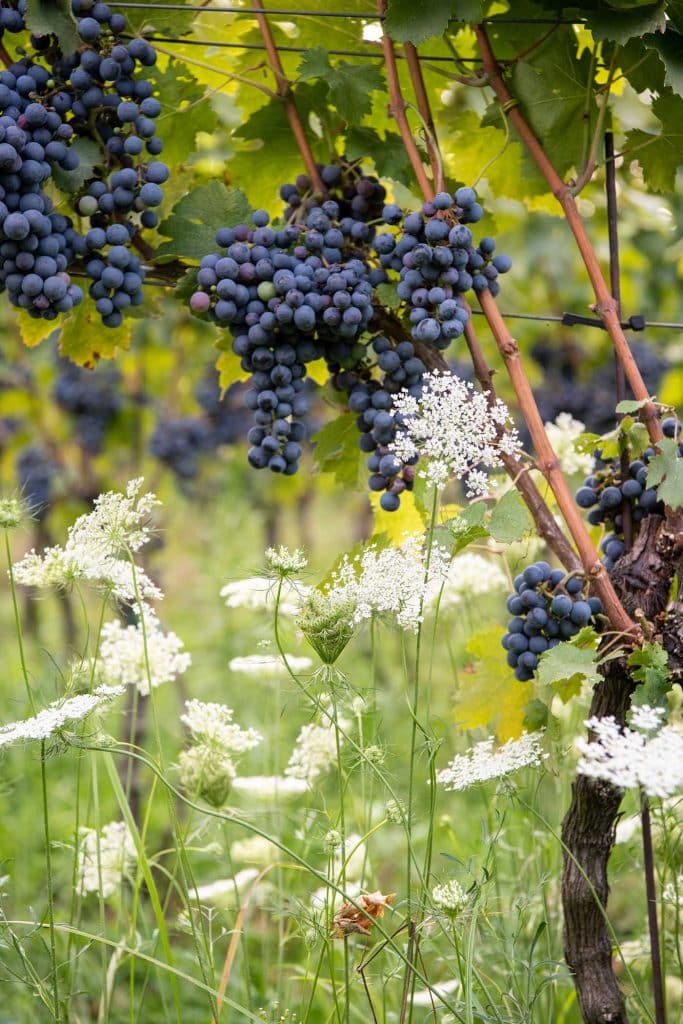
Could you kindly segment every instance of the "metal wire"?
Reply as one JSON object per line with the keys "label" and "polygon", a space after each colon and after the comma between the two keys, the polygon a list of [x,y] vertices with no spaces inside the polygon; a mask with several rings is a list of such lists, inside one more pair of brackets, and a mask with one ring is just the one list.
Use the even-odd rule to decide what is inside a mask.
{"label": "metal wire", "polygon": [[[265,51],[264,45],[259,43],[231,43],[151,35],[144,37],[150,44],[155,42],[223,49],[237,49]],[[348,56],[383,60],[383,53],[379,51],[375,53],[368,51],[331,49],[327,51],[330,55]],[[431,56],[423,53],[420,60],[453,64],[455,58],[451,56]],[[301,47],[278,44],[278,50],[283,52],[302,53],[309,52],[310,47]],[[457,57],[461,63],[481,64],[481,58],[471,58]],[[397,51],[396,56],[399,60],[406,58]],[[123,38],[132,38],[124,34]]]}
{"label": "metal wire", "polygon": [[[383,21],[387,15],[371,12],[366,13],[346,11],[304,10],[281,8],[264,9],[227,6],[200,6],[169,3],[144,3],[121,0],[121,2],[111,2],[107,5],[114,8],[152,11],[161,10],[195,13],[219,13],[243,15],[264,14],[268,15],[298,17],[324,17],[340,19]],[[586,20],[580,17],[575,19],[495,17],[483,19],[483,23],[492,24],[513,24],[568,25],[582,23]]]}
{"label": "metal wire", "polygon": [[[566,313],[561,315],[551,314],[544,315],[519,313],[501,312],[501,316],[505,319],[516,319],[545,322],[555,322],[570,326],[585,326],[605,329],[602,320]],[[659,328],[679,330],[683,330],[683,323],[656,321],[650,321],[643,318],[633,318],[638,324],[637,328],[630,320],[622,321],[621,325],[623,329],[641,331],[648,328]],[[483,317],[484,312],[473,308],[472,313]]]}

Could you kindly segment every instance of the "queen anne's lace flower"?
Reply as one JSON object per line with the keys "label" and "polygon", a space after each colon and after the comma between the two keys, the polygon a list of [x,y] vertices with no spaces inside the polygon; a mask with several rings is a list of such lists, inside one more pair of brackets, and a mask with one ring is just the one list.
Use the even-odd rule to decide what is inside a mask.
{"label": "queen anne's lace flower", "polygon": [[591,473],[594,465],[594,459],[592,453],[582,454],[576,450],[576,441],[585,429],[585,425],[567,412],[560,412],[554,422],[545,422],[545,429],[547,436],[565,474],[570,475],[578,474],[587,475]]}
{"label": "queen anne's lace flower", "polygon": [[208,703],[190,699],[186,704],[186,714],[181,715],[181,720],[188,728],[194,740],[212,744],[233,755],[238,755],[254,748],[262,741],[263,737],[258,731],[252,728],[244,730],[233,720],[234,713],[232,709],[219,703]]}
{"label": "queen anne's lace flower", "polygon": [[440,584],[447,576],[450,554],[437,543],[432,545],[428,569],[422,536],[413,533],[400,546],[381,549],[371,546],[353,561],[345,557],[338,571],[334,574],[332,586],[326,592],[330,598],[339,602],[346,601],[353,609],[353,621],[357,624],[372,617],[373,613],[392,613],[401,628],[417,631],[422,618],[421,609],[428,588]]}
{"label": "queen anne's lace flower", "polygon": [[465,906],[468,900],[467,895],[460,884],[457,880],[452,879],[442,884],[436,885],[432,891],[432,904],[438,909],[449,915],[455,915]]}
{"label": "queen anne's lace flower", "polygon": [[301,779],[311,786],[332,767],[336,760],[337,752],[336,744],[335,729],[333,725],[318,725],[310,722],[301,729],[287,767],[284,774],[297,779]]}
{"label": "queen anne's lace flower", "polygon": [[183,643],[175,633],[163,631],[158,619],[152,610],[144,607],[144,633],[141,623],[124,626],[117,620],[105,623],[102,628],[99,658],[96,667],[99,678],[108,683],[136,686],[141,695],[149,694],[150,688],[173,681],[191,665],[191,655],[183,649]]}
{"label": "queen anne's lace flower", "polygon": [[219,593],[228,608],[242,607],[255,610],[266,609],[273,613],[279,588],[280,596],[278,611],[280,615],[297,615],[308,593],[309,588],[284,580],[275,582],[265,577],[252,577],[227,583]]}
{"label": "queen anne's lace flower", "polygon": [[135,862],[137,856],[135,844],[127,824],[122,821],[106,824],[99,833],[94,829],[82,829],[79,836],[78,853],[78,872],[77,891],[82,894],[91,892],[98,893],[102,898],[107,899],[120,889],[123,878],[129,873]]}
{"label": "queen anne's lace flower", "polygon": [[234,780],[233,792],[242,794],[250,800],[256,800],[266,802],[275,802],[300,796],[308,792],[309,788],[305,779],[288,776],[239,776]]}
{"label": "queen anne's lace flower", "polygon": [[154,507],[159,503],[153,494],[138,495],[144,480],[140,478],[129,482],[125,495],[118,492],[108,492],[95,499],[93,511],[79,517],[69,529],[65,545],[47,548],[41,555],[32,550],[14,568],[15,579],[21,584],[39,587],[65,587],[80,581],[103,590],[122,601],[135,602],[138,595],[145,600],[159,600],[164,596],[141,569],[133,564],[131,556],[143,546],[150,536],[148,521]]}
{"label": "queen anne's lace flower", "polygon": [[542,732],[524,734],[518,739],[510,739],[503,745],[494,750],[494,738],[490,737],[478,743],[465,754],[456,756],[446,768],[437,772],[437,782],[443,785],[448,790],[463,790],[475,784],[502,777],[527,766],[539,766],[547,755],[542,751],[541,742]]}
{"label": "queen anne's lace flower", "polygon": [[186,713],[180,718],[190,731],[193,742],[191,746],[179,754],[178,765],[182,784],[189,793],[200,796],[216,807],[221,806],[229,795],[237,774],[235,762],[241,755],[257,746],[262,740],[262,735],[252,728],[244,730],[233,720],[234,711],[222,704],[191,700],[186,702]]}
{"label": "queen anne's lace flower", "polygon": [[118,696],[124,692],[124,687],[102,685],[89,694],[81,694],[55,702],[28,719],[0,726],[0,747],[7,746],[20,741],[41,740],[47,739],[56,733],[69,723],[79,722],[108,705]]}
{"label": "queen anne's lace flower", "polygon": [[267,566],[273,573],[284,576],[301,572],[309,564],[302,549],[298,548],[291,552],[284,545],[280,545],[278,549],[271,547],[266,550],[265,557]]}
{"label": "queen anne's lace flower", "polygon": [[665,713],[660,709],[644,706],[633,709],[630,728],[622,728],[612,716],[588,719],[585,724],[594,734],[594,740],[578,739],[575,744],[582,755],[576,770],[581,774],[603,780],[621,789],[628,789],[640,786],[649,796],[666,798],[683,788],[683,732],[673,726],[660,727]]}
{"label": "queen anne's lace flower", "polygon": [[469,497],[488,493],[487,470],[501,466],[501,453],[516,454],[521,446],[516,430],[509,428],[509,414],[506,405],[498,400],[490,407],[487,394],[476,390],[473,385],[450,373],[435,370],[424,375],[422,395],[417,399],[405,389],[394,397],[393,408],[404,420],[388,448],[405,464],[420,458],[423,462],[417,472],[440,490],[452,478],[463,480]]}

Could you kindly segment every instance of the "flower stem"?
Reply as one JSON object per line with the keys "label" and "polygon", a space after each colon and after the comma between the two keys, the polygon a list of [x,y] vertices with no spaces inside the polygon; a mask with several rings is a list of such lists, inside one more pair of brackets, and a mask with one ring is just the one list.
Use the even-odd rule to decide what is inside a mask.
{"label": "flower stem", "polygon": [[49,934],[52,982],[54,1003],[54,1019],[57,1024],[61,1021],[57,967],[54,910],[54,895],[50,840],[49,818],[47,790],[46,756],[45,741],[41,740],[41,778],[43,813],[43,820],[48,908]]}

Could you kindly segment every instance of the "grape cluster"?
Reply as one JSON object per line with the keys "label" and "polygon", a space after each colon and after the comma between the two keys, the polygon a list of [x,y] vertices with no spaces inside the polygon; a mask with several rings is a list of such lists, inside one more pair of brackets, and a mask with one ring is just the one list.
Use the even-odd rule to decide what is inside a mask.
{"label": "grape cluster", "polygon": [[472,289],[477,292],[489,289],[494,296],[499,292],[498,275],[511,269],[511,260],[505,255],[494,255],[495,241],[485,236],[475,248],[472,233],[466,224],[480,219],[483,214],[473,189],[462,187],[453,196],[445,192],[437,194],[433,200],[423,203],[422,212],[411,212],[404,216],[400,208],[394,204],[385,205],[383,215],[388,224],[402,224],[399,236],[386,232],[377,236],[375,246],[382,268],[399,271],[398,297],[407,304],[412,337],[417,341],[443,349],[463,333],[469,315],[461,295]]}
{"label": "grape cluster", "polygon": [[26,506],[33,517],[38,520],[42,520],[48,513],[53,498],[53,486],[58,467],[41,446],[37,445],[29,445],[17,454],[15,465],[19,487]]}
{"label": "grape cluster", "polygon": [[287,205],[284,211],[285,221],[304,221],[308,213],[319,206],[324,201],[333,202],[337,205],[336,217],[339,229],[354,244],[370,243],[375,233],[375,222],[381,218],[387,192],[375,176],[362,174],[359,162],[343,162],[317,166],[326,191],[322,196],[314,191],[310,178],[305,174],[298,175],[295,184],[285,184],[280,189],[280,196]]}
{"label": "grape cluster", "polygon": [[[576,494],[576,502],[581,508],[589,510],[587,518],[591,525],[607,524],[613,530],[602,539],[603,563],[609,572],[625,551],[623,536],[623,514],[624,502],[630,505],[631,522],[636,526],[646,517],[653,514],[663,515],[665,511],[664,503],[658,499],[656,488],[647,486],[648,465],[655,452],[654,448],[648,447],[640,456],[629,463],[627,475],[622,474],[621,460],[615,459],[605,463],[597,454],[594,472],[586,478]],[[662,429],[666,437],[679,439],[679,457],[683,457],[682,425],[675,417],[668,417],[662,421]]]}
{"label": "grape cluster", "polygon": [[[240,357],[242,367],[250,373],[253,387],[245,394],[245,404],[253,413],[254,425],[248,433],[250,465],[290,475],[298,469],[306,429],[303,420],[309,405],[303,384],[307,363],[322,357],[333,367],[362,357],[366,348],[356,342],[372,318],[372,289],[367,264],[358,258],[328,263],[328,259],[342,255],[343,233],[335,226],[338,205],[330,201],[309,211],[305,226],[289,225],[278,231],[270,227],[267,212],[255,211],[252,229],[245,225],[217,231],[216,242],[226,253],[213,253],[203,258],[197,277],[198,288],[190,299],[191,309],[232,330],[234,352]],[[326,245],[330,231],[338,230],[339,246]]]}
{"label": "grape cluster", "polygon": [[386,511],[396,511],[400,506],[400,495],[406,490],[412,490],[415,476],[414,463],[404,464],[388,449],[400,424],[400,417],[392,410],[392,395],[404,389],[417,398],[421,395],[423,377],[427,369],[423,361],[416,355],[414,345],[408,339],[393,345],[386,337],[379,335],[372,340],[372,350],[376,356],[376,368],[381,375],[381,380],[371,376],[371,366],[365,366],[363,373],[343,372],[332,380],[336,388],[347,391],[349,409],[358,414],[356,422],[359,432],[359,447],[368,454],[369,486],[372,491],[381,492],[380,505]]}
{"label": "grape cluster", "polygon": [[[11,301],[33,316],[51,320],[83,300],[82,290],[71,283],[66,269],[81,262],[94,283],[89,290],[106,326],[118,327],[125,309],[142,301],[143,272],[138,256],[130,252],[125,263],[118,247],[130,247],[140,230],[158,225],[157,209],[163,200],[162,185],[170,174],[166,165],[155,158],[163,148],[154,124],[162,108],[150,82],[138,72],[156,63],[156,51],[143,39],[122,40],[127,20],[104,3],[93,0],[71,0],[81,44],[73,54],[62,53],[56,36],[32,36],[33,57],[25,56],[0,75],[0,287],[6,287]],[[47,192],[57,171],[74,172],[80,162],[74,139],[87,138],[104,147],[106,158],[75,197],[74,206],[80,217],[89,219],[89,229],[82,236],[67,217],[54,213],[52,201]],[[23,26],[24,2],[7,5],[0,6],[0,27],[18,32]]]}
{"label": "grape cluster", "polygon": [[53,393],[57,405],[73,417],[75,434],[81,449],[92,456],[102,452],[105,433],[121,411],[120,372],[113,365],[102,365],[93,370],[86,370],[66,360],[60,360],[59,372],[54,385]]}
{"label": "grape cluster", "polygon": [[516,678],[521,681],[529,681],[538,665],[539,656],[545,651],[574,636],[585,626],[592,625],[597,629],[600,624],[597,619],[604,609],[599,598],[586,596],[586,582],[582,577],[574,575],[566,576],[562,569],[554,569],[544,560],[526,567],[514,580],[515,592],[507,599],[507,609],[512,615],[501,643],[507,653],[507,662],[515,671]]}
{"label": "grape cluster", "polygon": [[222,393],[219,384],[219,376],[214,367],[210,367],[200,381],[195,390],[195,396],[206,417],[211,429],[215,445],[234,445],[244,436],[248,428],[248,414],[244,406],[244,396],[247,389],[243,382],[235,382]]}
{"label": "grape cluster", "polygon": [[1,0],[0,7],[0,35],[5,31],[12,33],[18,33],[24,30],[25,26],[24,21],[24,15],[27,9],[28,0]]}
{"label": "grape cluster", "polygon": [[158,422],[149,442],[150,453],[170,469],[182,480],[190,480],[198,475],[200,455],[213,446],[213,440],[211,428],[206,421],[198,417],[187,417],[177,418],[166,417]]}

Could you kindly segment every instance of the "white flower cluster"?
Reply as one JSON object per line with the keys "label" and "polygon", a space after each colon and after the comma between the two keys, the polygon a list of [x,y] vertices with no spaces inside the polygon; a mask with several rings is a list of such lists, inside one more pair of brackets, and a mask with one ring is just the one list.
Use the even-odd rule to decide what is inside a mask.
{"label": "white flower cluster", "polygon": [[98,677],[107,683],[131,686],[136,686],[140,695],[148,695],[151,688],[173,681],[191,665],[191,655],[183,649],[185,645],[175,633],[163,631],[156,615],[150,608],[144,605],[144,633],[141,623],[125,626],[118,620],[105,623],[102,628],[99,657],[96,667]]}
{"label": "white flower cluster", "polygon": [[274,573],[281,575],[285,575],[300,572],[309,564],[302,549],[298,548],[291,552],[284,545],[280,545],[277,549],[271,547],[266,550],[265,555],[267,567]]}
{"label": "white flower cluster", "polygon": [[44,740],[55,734],[67,724],[81,721],[109,704],[118,696],[124,692],[124,687],[118,686],[113,687],[102,685],[89,694],[81,694],[54,702],[31,718],[7,724],[0,727],[0,747],[7,746],[19,741]]}
{"label": "white flower cluster", "polygon": [[333,766],[337,757],[335,730],[333,725],[318,725],[314,723],[310,723],[303,726],[299,734],[293,751],[284,775],[303,780],[310,786],[314,786],[315,782]]}
{"label": "white flower cluster", "polygon": [[389,448],[402,462],[409,462],[418,457],[425,461],[418,471],[430,483],[441,490],[451,478],[463,479],[469,497],[486,494],[489,486],[486,470],[501,466],[500,453],[516,454],[521,446],[516,430],[509,427],[510,418],[506,405],[498,400],[490,407],[487,394],[476,390],[471,383],[463,381],[452,373],[435,370],[423,376],[423,391],[419,400],[404,389],[394,397],[393,410],[403,417],[403,422]]}
{"label": "white flower cluster", "polygon": [[77,891],[82,894],[91,892],[99,894],[103,899],[107,899],[120,889],[123,878],[128,874],[135,863],[137,856],[135,844],[127,824],[122,821],[113,821],[104,826],[99,834],[95,829],[86,828],[80,831],[78,851],[78,870]]}
{"label": "white flower cluster", "polygon": [[284,580],[275,582],[271,579],[257,576],[231,582],[225,585],[219,593],[228,608],[238,608],[242,607],[254,610],[266,609],[272,613],[275,608],[278,589],[280,593],[280,599],[278,609],[280,615],[297,615],[309,591],[307,587]]}
{"label": "white flower cluster", "polygon": [[199,795],[217,808],[225,802],[237,775],[235,759],[258,745],[264,739],[259,732],[251,728],[244,730],[233,720],[234,711],[222,704],[191,700],[186,702],[186,714],[181,716],[181,721],[188,727],[193,741],[192,745],[180,753],[178,763],[182,785],[191,795]]}
{"label": "white flower cluster", "polygon": [[252,728],[244,730],[233,720],[234,713],[232,709],[222,704],[189,699],[186,703],[186,714],[181,715],[181,722],[186,725],[195,741],[212,744],[233,755],[242,754],[258,746],[264,737],[256,730]]}
{"label": "white flower cluster", "polygon": [[576,450],[576,440],[585,431],[585,426],[581,421],[574,419],[570,412],[560,412],[554,422],[545,422],[545,432],[565,474],[569,475],[580,474],[585,476],[591,473],[594,465],[594,459],[592,454],[582,454]]}
{"label": "white flower cluster", "polygon": [[93,511],[78,518],[69,529],[65,545],[47,548],[41,555],[32,549],[13,569],[18,583],[39,587],[65,587],[80,581],[103,590],[124,602],[136,602],[136,589],[142,599],[159,600],[164,596],[142,570],[132,562],[132,554],[138,551],[149,538],[150,532],[148,521],[158,501],[153,494],[138,495],[144,480],[140,478],[129,482],[125,495],[118,492],[105,493],[96,498]]}
{"label": "white flower cluster", "polygon": [[478,554],[467,552],[452,559],[443,583],[437,580],[430,584],[428,592],[429,602],[435,604],[439,599],[439,609],[444,612],[473,598],[506,588],[508,583],[505,574],[498,564]]}
{"label": "white flower cluster", "polygon": [[475,784],[506,776],[524,767],[541,765],[544,758],[549,756],[543,752],[541,744],[542,731],[530,734],[524,733],[518,740],[510,739],[503,745],[494,750],[494,738],[490,737],[478,743],[464,755],[457,755],[446,768],[437,772],[437,782],[443,785],[448,790],[463,790]]}
{"label": "white flower cluster", "polygon": [[595,735],[594,740],[578,739],[575,744],[582,755],[576,770],[584,775],[603,780],[621,789],[628,789],[640,786],[649,796],[667,798],[683,788],[683,732],[673,726],[662,726],[664,711],[643,706],[633,709],[630,728],[622,728],[612,716],[588,719],[585,724]]}
{"label": "white flower cluster", "polygon": [[453,879],[435,886],[432,891],[432,902],[435,908],[449,915],[455,915],[467,904],[468,899],[467,895],[458,881]]}
{"label": "white flower cluster", "polygon": [[[263,678],[270,678],[289,674],[284,660],[280,656],[268,655],[249,655],[231,659],[228,667],[232,672],[250,675],[257,675]],[[287,654],[287,663],[292,672],[296,674],[306,671],[311,668],[313,663],[310,658],[303,656],[296,656]]]}
{"label": "white flower cluster", "polygon": [[353,621],[357,624],[372,617],[373,613],[392,613],[401,628],[416,632],[422,620],[422,607],[428,589],[447,579],[450,556],[446,549],[436,543],[432,545],[428,570],[422,536],[412,533],[400,546],[381,549],[371,546],[352,561],[345,557],[339,569],[333,576],[333,583],[326,593],[331,599],[340,602],[347,601],[354,606]]}
{"label": "white flower cluster", "polygon": [[274,803],[284,799],[291,799],[307,793],[309,788],[305,779],[288,776],[240,776],[234,779],[233,792],[242,794],[250,801],[258,801],[268,803]]}

